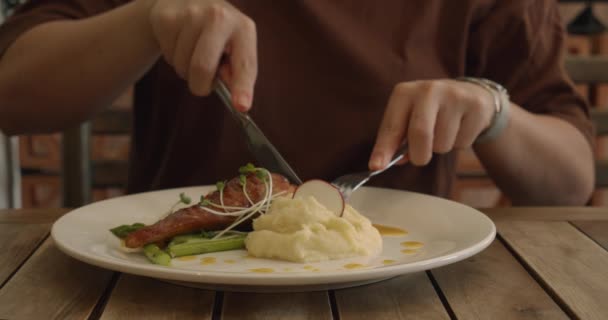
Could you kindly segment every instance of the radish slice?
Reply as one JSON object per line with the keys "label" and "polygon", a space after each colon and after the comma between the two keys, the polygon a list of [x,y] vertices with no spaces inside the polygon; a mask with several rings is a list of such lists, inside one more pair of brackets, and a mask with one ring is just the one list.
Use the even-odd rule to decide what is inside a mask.
{"label": "radish slice", "polygon": [[311,196],[328,209],[336,214],[337,216],[342,217],[345,204],[344,199],[340,191],[332,185],[322,180],[315,179],[307,181],[298,187],[294,193],[293,198],[303,198]]}

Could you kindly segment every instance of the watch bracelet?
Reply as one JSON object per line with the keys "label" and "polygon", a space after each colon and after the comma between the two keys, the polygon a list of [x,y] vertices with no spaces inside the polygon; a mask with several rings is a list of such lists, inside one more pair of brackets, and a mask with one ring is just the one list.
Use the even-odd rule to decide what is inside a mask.
{"label": "watch bracelet", "polygon": [[476,144],[481,143],[488,142],[499,136],[506,127],[507,126],[510,103],[509,96],[506,89],[499,84],[490,80],[482,78],[468,77],[460,77],[455,80],[463,81],[475,84],[487,90],[493,96],[494,102],[495,112],[490,126],[479,134],[474,143]]}

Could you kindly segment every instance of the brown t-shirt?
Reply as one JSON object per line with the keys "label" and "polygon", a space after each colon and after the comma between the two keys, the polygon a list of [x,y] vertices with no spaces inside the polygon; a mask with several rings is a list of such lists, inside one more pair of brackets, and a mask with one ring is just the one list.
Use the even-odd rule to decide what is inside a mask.
{"label": "brown t-shirt", "polygon": [[[302,179],[319,178],[330,180],[345,173],[366,169],[380,120],[392,89],[398,82],[422,79],[452,78],[465,75],[489,78],[502,84],[510,91],[512,101],[533,112],[555,115],[568,121],[580,129],[591,142],[593,135],[585,101],[575,92],[561,65],[564,35],[556,4],[548,0],[469,0],[455,1],[435,0],[417,1],[385,0],[381,1],[345,0],[252,1],[234,0],[233,4],[256,22],[258,34],[259,73],[251,115]],[[186,85],[164,61],[159,61],[138,84],[134,110],[135,116],[129,184],[129,192],[189,185],[207,184],[233,176],[239,166],[253,160],[235,124],[215,96],[202,98],[191,96]],[[114,8],[126,0],[32,0],[0,28],[0,52],[4,51],[18,35],[35,25],[50,20],[83,18]],[[447,196],[454,176],[455,153],[434,157],[430,165],[423,167],[403,166],[394,168],[374,181],[376,185]],[[532,153],[527,161],[537,161]]]}

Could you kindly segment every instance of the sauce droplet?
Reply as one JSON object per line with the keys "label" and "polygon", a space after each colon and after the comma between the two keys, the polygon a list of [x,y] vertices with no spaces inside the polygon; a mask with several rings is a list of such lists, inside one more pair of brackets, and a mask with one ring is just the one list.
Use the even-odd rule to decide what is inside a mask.
{"label": "sauce droplet", "polygon": [[344,268],[349,269],[354,269],[363,268],[364,266],[364,265],[356,263],[352,263],[344,265]]}
{"label": "sauce droplet", "polygon": [[184,256],[176,258],[177,260],[182,261],[188,261],[195,260],[196,258],[196,256]]}
{"label": "sauce droplet", "polygon": [[414,241],[406,241],[401,243],[402,246],[410,248],[415,249],[423,247],[423,243],[422,242]]}
{"label": "sauce droplet", "polygon": [[249,271],[257,273],[270,273],[274,272],[274,269],[270,268],[257,268],[253,269],[250,269]]}
{"label": "sauce droplet", "polygon": [[232,264],[236,263],[236,261],[232,259],[226,259],[225,258],[224,263],[228,264]]}
{"label": "sauce droplet", "polygon": [[203,257],[205,258],[201,258],[201,265],[210,265],[216,263],[217,259],[214,257]]}
{"label": "sauce droplet", "polygon": [[315,267],[311,265],[307,265],[303,267],[303,269],[310,270],[316,269],[315,268]]}
{"label": "sauce droplet", "polygon": [[387,260],[383,260],[382,264],[383,263],[385,265],[387,265],[395,263],[397,261],[388,259]]}
{"label": "sauce droplet", "polygon": [[402,253],[407,254],[413,254],[417,252],[417,250],[413,249],[405,249],[401,250]]}
{"label": "sauce droplet", "polygon": [[379,232],[382,236],[404,236],[408,234],[409,233],[405,230],[400,228],[382,225],[380,224],[373,224],[373,225]]}
{"label": "sauce droplet", "polygon": [[292,271],[294,269],[290,268],[284,268],[283,271],[288,272]]}

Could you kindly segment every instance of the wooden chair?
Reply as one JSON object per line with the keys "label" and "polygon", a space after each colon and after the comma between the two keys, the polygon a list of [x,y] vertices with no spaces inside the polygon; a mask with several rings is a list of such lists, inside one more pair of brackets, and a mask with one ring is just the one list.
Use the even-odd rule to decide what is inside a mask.
{"label": "wooden chair", "polygon": [[9,208],[21,208],[21,179],[18,155],[18,142],[16,137],[8,137],[0,133],[0,204],[0,208],[4,207]]}
{"label": "wooden chair", "polygon": [[96,135],[128,135],[131,130],[132,115],[130,111],[108,109],[91,121],[80,125],[78,127],[67,130],[63,133],[62,160],[63,206],[68,207],[77,207],[92,202],[92,188],[97,187],[125,187],[127,177],[127,163],[123,161],[91,161],[91,136]]}

